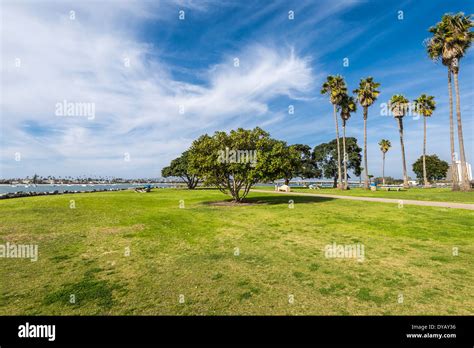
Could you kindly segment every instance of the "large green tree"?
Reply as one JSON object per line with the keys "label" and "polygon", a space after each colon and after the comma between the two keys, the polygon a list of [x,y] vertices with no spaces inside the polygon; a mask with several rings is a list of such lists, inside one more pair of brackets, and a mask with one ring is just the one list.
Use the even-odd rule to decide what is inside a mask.
{"label": "large green tree", "polygon": [[433,113],[436,108],[436,104],[434,100],[434,96],[427,96],[426,94],[422,94],[420,97],[414,100],[415,108],[416,113],[417,113],[423,117],[423,127],[424,131],[423,144],[423,168],[424,174],[423,178],[425,187],[430,187],[426,173],[426,159],[425,161],[426,153],[426,140],[427,136],[426,121],[427,117],[431,117]]}
{"label": "large green tree", "polygon": [[[285,177],[285,171],[291,168],[293,158],[289,157],[289,148],[285,142],[272,139],[269,134],[257,126],[254,130],[241,129],[233,130],[228,133],[219,131],[210,136],[206,134],[194,141],[190,149],[190,165],[191,171],[203,179],[206,185],[215,186],[222,192],[231,196],[235,202],[241,202],[247,195],[251,187],[258,182],[270,181]],[[296,150],[292,153],[297,154]]]}
{"label": "large green tree", "polygon": [[343,77],[339,75],[333,76],[331,74],[323,84],[321,90],[321,94],[329,95],[329,100],[333,107],[333,114],[335,125],[336,132],[337,152],[337,166],[339,182],[339,188],[342,189],[344,188],[342,181],[341,160],[341,155],[339,137],[339,130],[337,112],[337,106],[341,101],[342,97],[347,91],[347,87]]}
{"label": "large green tree", "polygon": [[446,178],[447,173],[449,166],[447,162],[442,160],[436,155],[425,155],[426,171],[426,175],[424,169],[423,156],[417,159],[413,165],[413,171],[419,179],[426,177],[430,180],[440,180]]}
{"label": "large green tree", "polygon": [[[453,190],[457,190],[460,188],[465,191],[470,190],[464,145],[461,114],[459,85],[458,81],[459,67],[459,61],[464,56],[474,40],[474,34],[471,30],[474,26],[474,22],[471,17],[461,12],[456,14],[445,14],[439,23],[429,29],[433,36],[428,40],[427,50],[429,57],[434,60],[441,60],[443,64],[448,68],[448,87],[450,110],[450,134],[451,158],[453,173]],[[456,96],[456,103],[457,125],[458,136],[461,167],[461,185],[457,184],[457,167],[455,159],[452,90],[451,75],[454,75],[454,80]]]}
{"label": "large green tree", "polygon": [[[339,173],[337,163],[337,140],[335,139],[329,142],[321,144],[316,146],[313,151],[313,158],[316,168],[320,171],[320,175],[334,180],[334,187],[337,187],[338,181],[338,175]],[[362,149],[358,146],[356,138],[352,137],[346,138],[347,164],[347,168],[353,171],[355,176],[361,176],[361,160],[362,158],[361,153]]]}
{"label": "large green tree", "polygon": [[183,179],[186,183],[189,189],[194,189],[199,182],[199,177],[191,172],[189,166],[189,151],[184,151],[181,156],[171,161],[170,165],[162,169],[161,175],[164,177],[179,177]]}
{"label": "large green tree", "polygon": [[376,100],[380,92],[377,88],[380,87],[380,83],[375,82],[372,77],[368,77],[364,79],[360,79],[359,88],[354,90],[353,93],[356,94],[358,101],[363,108],[364,130],[364,188],[367,189],[369,188],[369,173],[368,169],[367,146],[367,127],[368,109]]}
{"label": "large green tree", "polygon": [[278,156],[278,158],[273,158],[272,161],[275,166],[274,171],[274,175],[271,177],[278,178],[282,178],[285,180],[285,184],[289,185],[290,180],[294,177],[298,176],[301,166],[301,153],[293,146],[289,146],[283,141],[271,139],[271,152],[270,154]]}
{"label": "large green tree", "polygon": [[284,177],[286,185],[289,185],[290,180],[295,177],[299,177],[305,179],[319,177],[320,173],[315,166],[312,158],[311,147],[305,144],[296,144],[288,146],[288,156],[290,164],[286,166],[285,175]]}

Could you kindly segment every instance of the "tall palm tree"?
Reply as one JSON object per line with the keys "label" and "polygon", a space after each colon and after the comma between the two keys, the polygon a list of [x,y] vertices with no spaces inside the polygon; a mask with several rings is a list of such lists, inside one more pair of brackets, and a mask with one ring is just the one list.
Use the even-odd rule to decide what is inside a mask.
{"label": "tall palm tree", "polygon": [[454,153],[454,131],[452,105],[452,97],[451,74],[454,76],[455,89],[456,93],[456,103],[457,125],[461,166],[461,190],[470,190],[470,185],[467,170],[462,127],[458,78],[459,68],[459,60],[464,56],[474,39],[474,33],[470,31],[474,24],[471,16],[465,16],[464,13],[458,13],[454,15],[450,14],[445,14],[437,25],[430,28],[429,31],[434,35],[430,39],[427,47],[428,55],[434,60],[441,60],[444,65],[448,67],[448,87],[450,103],[450,133],[452,160],[453,191],[458,189],[457,181],[458,177],[457,170],[457,166]]}
{"label": "tall palm tree", "polygon": [[408,110],[409,102],[403,95],[393,95],[390,101],[390,108],[393,113],[394,117],[397,119],[398,123],[400,138],[402,156],[403,170],[403,188],[409,188],[407,173],[406,164],[404,144],[403,133],[403,118]]}
{"label": "tall palm tree", "polygon": [[343,188],[346,190],[349,188],[348,185],[347,167],[348,155],[346,151],[346,124],[350,117],[352,112],[356,112],[356,101],[354,97],[343,94],[340,103],[338,104],[338,108],[340,111],[340,115],[342,120],[343,134],[343,152],[344,180],[344,184]]}
{"label": "tall palm tree", "polygon": [[361,79],[359,84],[359,88],[354,90],[353,93],[357,95],[358,101],[363,108],[364,130],[364,171],[365,175],[364,180],[364,188],[369,189],[368,165],[367,152],[367,127],[368,109],[375,101],[380,93],[377,89],[381,84],[374,82],[372,77],[368,77],[365,79]]}
{"label": "tall palm tree", "polygon": [[436,104],[434,100],[434,96],[428,96],[423,93],[420,97],[414,100],[415,110],[418,114],[423,116],[424,125],[423,152],[423,171],[424,187],[430,187],[427,177],[426,168],[426,140],[427,136],[426,123],[426,118],[431,116],[436,108]]}
{"label": "tall palm tree", "polygon": [[382,175],[383,185],[385,185],[385,177],[384,173],[385,165],[385,155],[391,147],[391,143],[389,140],[383,139],[378,143],[382,152],[383,158]]}
{"label": "tall palm tree", "polygon": [[333,114],[335,123],[336,133],[337,150],[338,166],[338,175],[339,181],[338,188],[343,189],[341,170],[340,142],[339,141],[339,131],[337,113],[337,106],[340,102],[343,94],[347,93],[347,87],[345,82],[342,76],[338,75],[333,76],[331,75],[327,77],[327,79],[322,86],[321,93],[329,96],[330,101],[333,106]]}

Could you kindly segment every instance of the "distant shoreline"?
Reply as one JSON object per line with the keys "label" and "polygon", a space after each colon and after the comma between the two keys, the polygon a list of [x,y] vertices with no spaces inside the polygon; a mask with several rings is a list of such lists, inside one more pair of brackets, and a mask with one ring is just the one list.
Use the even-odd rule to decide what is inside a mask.
{"label": "distant shoreline", "polygon": [[5,199],[26,197],[52,195],[83,193],[106,192],[120,191],[149,186],[152,188],[177,188],[183,186],[182,184],[171,184],[155,183],[153,184],[83,184],[79,185],[67,184],[47,184],[29,185],[25,184],[13,185],[0,184],[0,199]]}

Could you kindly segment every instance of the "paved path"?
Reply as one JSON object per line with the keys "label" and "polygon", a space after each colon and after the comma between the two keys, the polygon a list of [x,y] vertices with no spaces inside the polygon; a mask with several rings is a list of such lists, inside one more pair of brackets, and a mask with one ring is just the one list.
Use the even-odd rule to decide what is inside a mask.
{"label": "paved path", "polygon": [[399,199],[381,198],[371,197],[349,196],[340,195],[322,194],[305,193],[291,192],[278,192],[270,190],[251,189],[250,192],[268,193],[288,195],[299,195],[304,196],[329,198],[363,201],[378,202],[398,204],[401,200],[404,205],[415,205],[437,207],[450,208],[461,209],[474,210],[474,204],[461,203],[443,202],[425,201],[413,200]]}

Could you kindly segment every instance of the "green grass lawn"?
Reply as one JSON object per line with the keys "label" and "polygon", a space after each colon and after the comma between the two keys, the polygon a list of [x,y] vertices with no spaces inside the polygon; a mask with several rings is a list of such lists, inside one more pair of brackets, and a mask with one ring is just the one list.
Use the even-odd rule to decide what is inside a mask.
{"label": "green grass lawn", "polygon": [[[84,315],[88,314],[137,315],[229,315],[234,314],[307,315],[474,315],[474,284],[472,263],[474,254],[473,212],[467,210],[412,206],[400,208],[396,205],[325,198],[252,193],[249,197],[250,206],[220,206],[209,203],[227,198],[216,190],[183,190],[163,189],[144,194],[127,191],[23,198],[0,201],[0,243],[39,244],[39,261],[0,258],[0,315]],[[341,244],[362,243],[365,247],[365,260],[325,258],[324,246],[334,242]],[[70,209],[70,200],[75,200],[76,209]],[[288,199],[294,199],[294,208],[290,209]],[[453,256],[453,248],[458,248],[459,256]],[[70,303],[71,294],[75,296],[77,303]],[[179,200],[184,200],[184,209],[179,208]],[[128,246],[131,255],[124,256]]]}
{"label": "green grass lawn", "polygon": [[[428,189],[420,188],[411,188],[407,190],[399,191],[393,191],[377,190],[375,192],[361,188],[352,188],[349,190],[342,190],[331,188],[324,188],[317,190],[300,187],[292,187],[291,189],[295,192],[325,194],[354,196],[373,197],[414,200],[431,201],[446,202],[469,203],[474,203],[474,191],[466,192],[454,192],[446,188],[432,188]],[[274,186],[258,186],[254,189],[259,189],[274,190]]]}

